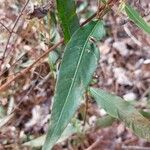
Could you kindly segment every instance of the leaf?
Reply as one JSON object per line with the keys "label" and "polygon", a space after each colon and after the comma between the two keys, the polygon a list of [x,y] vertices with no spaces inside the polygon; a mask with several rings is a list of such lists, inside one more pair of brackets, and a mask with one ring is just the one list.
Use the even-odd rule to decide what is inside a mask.
{"label": "leaf", "polygon": [[74,0],[59,0],[55,1],[57,2],[57,9],[59,18],[61,22],[61,25],[63,30],[65,42],[67,43],[70,39],[72,35],[79,27],[79,23],[78,18],[76,13],[76,9],[75,5]]}
{"label": "leaf", "polygon": [[125,10],[128,16],[137,26],[141,28],[146,32],[150,34],[150,25],[143,19],[139,13],[140,12],[137,12],[134,8],[127,4],[125,4]]}
{"label": "leaf", "polygon": [[[23,144],[24,146],[37,147],[41,147],[43,145],[46,138],[46,135],[43,135],[39,137],[30,141],[26,142]],[[58,142],[57,143],[64,141],[66,139],[74,133],[78,132],[77,131],[76,127],[72,126],[74,125],[69,124],[68,125],[61,136]]]}
{"label": "leaf", "polygon": [[148,140],[150,140],[150,121],[138,112],[129,102],[125,101],[121,98],[112,94],[110,94],[102,90],[101,90],[94,88],[90,88],[90,91],[92,95],[95,99],[99,106],[100,106],[110,115],[115,118],[122,120],[126,125],[128,127],[137,135]]}
{"label": "leaf", "polygon": [[59,57],[58,53],[56,51],[52,51],[49,53],[48,60],[50,67],[51,71],[54,71],[55,69],[55,65]]}
{"label": "leaf", "polygon": [[109,115],[107,115],[103,117],[96,120],[96,128],[105,128],[111,126],[113,123],[114,122],[117,120]]}
{"label": "leaf", "polygon": [[97,22],[92,22],[84,27],[82,27],[74,33],[71,39],[68,43],[65,49],[65,51],[60,69],[56,86],[56,89],[54,99],[54,103],[52,108],[51,123],[47,136],[46,141],[44,145],[43,150],[47,150],[51,149],[58,139],[74,114],[78,107],[79,107],[81,100],[86,88],[88,85],[97,66],[97,65],[99,58],[99,50],[90,40],[91,37],[96,38],[97,40],[102,38],[105,33],[104,31],[104,27],[102,22],[96,21]]}

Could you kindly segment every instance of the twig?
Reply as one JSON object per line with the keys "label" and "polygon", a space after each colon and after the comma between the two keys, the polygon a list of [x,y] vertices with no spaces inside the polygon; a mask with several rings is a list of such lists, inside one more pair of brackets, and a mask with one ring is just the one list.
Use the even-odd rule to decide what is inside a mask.
{"label": "twig", "polygon": [[15,112],[15,110],[19,108],[19,106],[23,103],[24,99],[24,97],[29,95],[34,88],[35,88],[39,89],[39,85],[40,86],[43,84],[50,78],[51,74],[50,72],[38,85],[35,85],[35,82],[34,85],[32,85],[31,89],[27,92],[25,96],[21,97],[19,103],[15,106],[11,112],[11,114]]}
{"label": "twig", "polygon": [[9,28],[5,26],[1,21],[0,24],[10,33],[11,32]]}
{"label": "twig", "polygon": [[53,46],[49,49],[40,57],[31,65],[27,68],[18,73],[18,74],[11,79],[1,86],[0,87],[0,92],[4,91],[10,84],[11,83],[20,77],[24,75],[30,71],[34,65],[46,56],[47,56],[48,53],[56,48],[64,42],[63,38],[62,40]]}
{"label": "twig", "polygon": [[[55,49],[57,46],[61,45],[64,41],[64,39],[63,39],[55,45],[53,46],[46,52],[33,63],[32,65],[18,73],[18,74],[11,79],[1,86],[0,87],[0,92],[4,91],[9,85],[11,83],[17,79],[21,76],[25,74],[30,71],[32,67],[44,57],[51,51]],[[89,22],[94,18],[97,16],[97,12],[95,13],[80,25],[80,27],[84,26],[85,24]],[[22,10],[15,23],[13,29],[12,27],[12,31],[13,31],[15,27],[19,20],[19,19],[21,16],[29,1],[30,0],[27,0],[27,1]],[[10,40],[11,36],[10,36],[7,42],[8,43],[7,45],[3,56],[5,56],[6,51]],[[113,2],[117,0],[111,0],[108,2],[110,6],[111,5],[112,5]],[[103,17],[105,13],[101,13],[104,14],[100,17]],[[9,34],[12,35],[12,34],[13,33]]]}
{"label": "twig", "polygon": [[[96,148],[99,144],[101,139],[102,138],[98,138],[91,146],[86,149],[87,150],[92,150]],[[101,146],[99,146],[99,147],[100,147]]]}
{"label": "twig", "polygon": [[[24,55],[23,55],[18,59],[12,64],[11,63],[11,67],[6,69],[7,70],[3,70],[5,71],[1,73],[0,76],[1,78],[7,71],[11,71],[13,68],[17,63],[18,62],[22,59]],[[8,76],[7,77],[17,74],[15,73],[12,74]]]}
{"label": "twig", "polygon": [[94,13],[94,14],[82,23],[81,24],[80,26],[82,27],[83,26],[93,19],[94,18],[96,17],[97,13]]}
{"label": "twig", "polygon": [[131,32],[126,24],[123,26],[125,31],[127,34],[135,43],[136,44],[141,47],[142,47],[142,43],[140,41],[139,42],[137,38],[136,40],[136,38]]}
{"label": "twig", "polygon": [[6,116],[0,120],[0,129],[7,123],[14,117],[14,116],[13,112],[12,114]]}
{"label": "twig", "polygon": [[47,83],[47,80],[51,77],[51,73],[48,73],[45,78],[36,85],[37,89],[38,88],[44,84],[46,81]]}
{"label": "twig", "polygon": [[[17,79],[21,76],[25,74],[30,71],[31,68],[40,60],[44,57],[51,51],[64,42],[64,39],[63,39],[55,45],[53,46],[40,57],[35,61],[32,65],[18,73],[18,74],[11,79],[1,86],[0,87],[0,92],[4,91],[9,85],[11,83]],[[92,15],[89,20],[88,18],[85,22],[82,22],[84,23],[80,25],[83,26],[87,23],[87,20],[89,21],[93,19],[93,17],[96,16],[96,12],[95,15],[94,14],[92,18]],[[2,72],[1,76],[3,74]]]}
{"label": "twig", "polygon": [[85,21],[83,23],[82,22],[80,26],[84,26],[86,24],[94,18],[97,17],[101,19],[106,13],[105,10],[105,8],[109,6],[109,7],[113,5],[112,4],[115,2],[112,0],[110,0],[108,3],[98,8],[98,11],[95,13]]}
{"label": "twig", "polygon": [[[3,55],[1,59],[2,60],[1,65],[3,62],[5,57],[8,47],[9,44],[12,36],[14,32],[14,30],[23,13],[23,12],[28,4],[30,0],[27,0],[25,4],[17,18],[10,32],[10,30],[7,29],[7,31],[9,31],[9,35],[6,45],[6,47],[5,47]],[[4,26],[5,28],[7,27],[5,26]],[[2,24],[2,23],[1,22],[1,24]]]}

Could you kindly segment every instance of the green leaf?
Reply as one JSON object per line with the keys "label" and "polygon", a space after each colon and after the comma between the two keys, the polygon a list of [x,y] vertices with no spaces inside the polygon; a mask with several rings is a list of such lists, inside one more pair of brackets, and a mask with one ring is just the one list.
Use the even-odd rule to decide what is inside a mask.
{"label": "green leaf", "polygon": [[109,115],[107,115],[103,117],[96,120],[96,128],[105,128],[111,126],[113,123],[114,122],[117,120]]}
{"label": "green leaf", "polygon": [[125,10],[128,16],[137,26],[141,28],[146,32],[150,34],[150,25],[143,19],[139,13],[140,12],[138,12],[132,7],[128,4],[125,4]]}
{"label": "green leaf", "polygon": [[[28,146],[36,148],[34,147],[41,147],[43,145],[46,138],[46,135],[43,135],[39,137],[27,142],[23,143],[24,146]],[[76,126],[75,128],[72,124],[68,124],[68,125],[61,136],[58,142],[57,143],[61,142],[65,140],[74,133],[78,132],[77,131]]]}
{"label": "green leaf", "polygon": [[72,35],[79,27],[79,23],[78,18],[76,13],[76,9],[75,5],[74,0],[59,0],[55,1],[57,2],[57,9],[59,18],[61,22],[61,25],[63,30],[65,42],[68,42],[70,39]]}
{"label": "green leaf", "polygon": [[90,38],[101,39],[105,33],[104,27],[102,22],[98,21],[94,22],[92,22],[86,26],[82,27],[74,33],[71,39],[68,43],[65,49],[65,51],[60,69],[56,86],[56,89],[54,99],[54,103],[52,108],[51,123],[47,136],[46,141],[44,145],[43,150],[47,150],[51,149],[58,139],[69,122],[72,117],[79,106],[83,95],[88,85],[97,66],[97,65],[99,58],[99,50],[95,45],[95,44],[91,42]]}
{"label": "green leaf", "polygon": [[121,98],[112,94],[109,94],[109,93],[102,90],[101,90],[94,88],[90,88],[90,91],[92,95],[95,99],[99,106],[100,106],[110,115],[115,118],[122,120],[126,125],[128,127],[137,135],[148,140],[150,140],[150,121],[138,112],[129,102],[125,101]]}
{"label": "green leaf", "polygon": [[59,57],[58,53],[56,51],[52,51],[49,53],[48,60],[50,67],[50,68],[53,72],[55,69],[55,65]]}

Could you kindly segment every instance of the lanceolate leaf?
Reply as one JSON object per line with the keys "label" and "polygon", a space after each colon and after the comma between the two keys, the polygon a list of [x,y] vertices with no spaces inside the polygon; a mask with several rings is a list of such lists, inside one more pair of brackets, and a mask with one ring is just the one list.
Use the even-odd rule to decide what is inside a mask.
{"label": "lanceolate leaf", "polygon": [[92,95],[95,99],[99,106],[100,106],[105,109],[106,112],[113,117],[121,120],[124,121],[127,126],[128,127],[136,134],[141,137],[150,140],[150,121],[143,116],[128,102],[119,97],[108,93],[102,90],[101,90],[94,88],[90,88],[91,93]]}
{"label": "lanceolate leaf", "polygon": [[74,0],[59,0],[55,1],[57,2],[57,9],[59,18],[61,22],[61,24],[63,31],[65,40],[67,43],[70,39],[72,35],[79,27],[79,23],[78,18],[76,13],[76,9],[75,5]]}
{"label": "lanceolate leaf", "polygon": [[137,26],[141,28],[146,32],[150,34],[150,26],[141,16],[134,8],[127,4],[125,6],[125,10],[128,16]]}
{"label": "lanceolate leaf", "polygon": [[84,27],[81,28],[74,33],[71,39],[68,43],[65,49],[65,51],[60,69],[56,86],[55,96],[54,97],[54,101],[50,123],[51,124],[47,135],[46,141],[44,145],[43,150],[50,150],[59,138],[72,117],[79,106],[83,95],[85,91],[85,90],[88,85],[97,66],[97,65],[99,58],[99,51],[97,47],[95,45],[90,38],[100,39],[102,38],[104,34],[104,30],[103,23],[98,21],[94,22],[92,22]]}

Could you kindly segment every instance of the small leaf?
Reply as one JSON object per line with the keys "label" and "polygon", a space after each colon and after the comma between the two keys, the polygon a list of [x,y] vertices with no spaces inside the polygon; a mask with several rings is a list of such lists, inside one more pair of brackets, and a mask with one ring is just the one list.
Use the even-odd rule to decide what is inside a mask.
{"label": "small leaf", "polygon": [[83,95],[88,85],[97,66],[99,59],[99,50],[95,45],[95,44],[91,42],[90,38],[94,38],[97,40],[102,38],[105,32],[104,27],[102,22],[96,21],[97,22],[92,22],[86,26],[82,27],[74,33],[71,39],[68,43],[65,49],[65,51],[60,69],[56,86],[56,89],[54,99],[54,103],[52,108],[51,123],[47,136],[46,141],[44,145],[43,150],[50,150],[59,138],[72,117],[79,106]]}
{"label": "small leaf", "polygon": [[139,13],[140,12],[137,12],[134,8],[127,4],[125,4],[125,10],[128,16],[137,26],[141,28],[146,32],[150,34],[150,25],[143,19]]}
{"label": "small leaf", "polygon": [[79,27],[79,23],[78,18],[76,13],[76,9],[75,5],[74,0],[59,0],[55,1],[57,2],[57,9],[59,18],[61,22],[61,25],[63,30],[65,42],[68,42],[70,39],[72,35]]}
{"label": "small leaf", "polygon": [[56,51],[52,51],[49,53],[48,60],[50,67],[50,68],[53,72],[55,69],[54,70],[55,66],[55,65],[59,57],[58,53]]}
{"label": "small leaf", "polygon": [[150,140],[150,121],[138,112],[129,102],[125,101],[121,98],[112,94],[110,94],[102,90],[101,90],[94,88],[90,88],[91,93],[92,95],[95,99],[99,106],[101,106],[107,113],[113,117],[122,120],[124,123],[125,121],[126,126],[130,128],[133,132],[139,136],[148,140]]}

